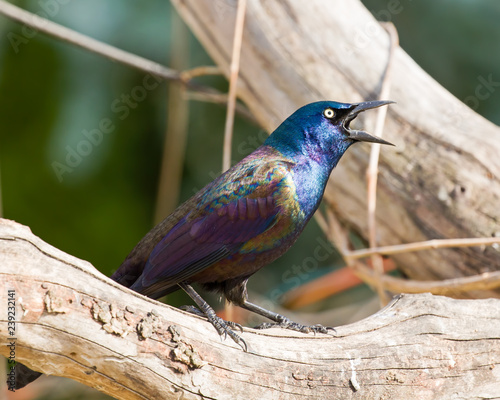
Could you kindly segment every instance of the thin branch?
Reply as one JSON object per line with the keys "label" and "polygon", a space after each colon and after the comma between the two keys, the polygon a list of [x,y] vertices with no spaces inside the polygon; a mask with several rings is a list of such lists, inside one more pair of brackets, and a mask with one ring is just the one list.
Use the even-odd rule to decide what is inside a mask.
{"label": "thin branch", "polygon": [[[378,173],[378,167],[381,144],[373,144],[371,150],[369,164],[367,171],[367,197],[369,240],[369,247],[377,247],[376,230],[376,200]],[[390,89],[394,49],[398,46],[398,34],[394,25],[391,23],[385,25],[390,37],[390,46],[387,65],[381,87],[380,95],[379,99],[385,99],[389,97]],[[374,131],[375,135],[381,137],[383,133],[383,129],[387,112],[387,107],[382,107],[378,109],[376,124]],[[378,255],[374,253],[371,257],[374,270],[378,276],[384,275],[383,259]],[[377,280],[376,288],[381,304],[384,305],[388,303],[389,299],[385,292],[383,287],[379,280]]]}
{"label": "thin branch", "polygon": [[[82,34],[22,9],[4,0],[0,0],[0,13],[37,31],[41,32],[65,42],[72,44],[109,59],[123,64],[147,73],[163,78],[167,80],[180,82],[191,90],[213,96],[210,101],[219,104],[225,104],[225,101],[219,101],[220,92],[211,87],[196,83],[186,79],[187,77],[181,72],[165,67],[160,64],[99,41]],[[257,123],[254,117],[241,105],[237,105],[236,110],[239,114],[244,114],[244,116],[255,124]]]}
{"label": "thin branch", "polygon": [[236,100],[236,92],[239,69],[241,48],[243,32],[244,21],[246,9],[246,0],[239,0],[237,10],[233,43],[232,56],[230,67],[229,92],[224,136],[223,155],[223,160],[222,171],[226,171],[230,168],[231,160],[231,151],[233,131],[234,115]]}
{"label": "thin branch", "polygon": [[500,271],[490,272],[468,277],[436,281],[419,281],[397,278],[383,274],[379,274],[371,268],[356,260],[372,256],[373,254],[384,255],[391,255],[433,249],[456,247],[468,247],[500,244],[500,237],[489,238],[437,239],[400,245],[378,247],[351,251],[348,247],[348,241],[347,234],[329,206],[327,210],[327,220],[321,215],[316,214],[319,225],[327,236],[328,240],[335,245],[346,262],[360,279],[373,286],[381,286],[384,291],[389,291],[393,293],[423,293],[428,292],[441,295],[453,295],[473,290],[492,290],[500,287]]}
{"label": "thin branch", "polygon": [[444,295],[451,296],[475,290],[485,291],[500,288],[500,271],[494,271],[468,277],[464,277],[435,281],[420,281],[397,278],[388,275],[384,275],[380,277],[375,274],[375,272],[363,264],[355,261],[351,265],[354,272],[365,282],[375,285],[377,280],[380,279],[385,289],[393,293],[424,293],[429,292],[436,295]]}
{"label": "thin branch", "polygon": [[217,66],[200,66],[185,70],[181,71],[181,78],[184,82],[188,82],[196,77],[212,75],[223,75],[223,71]]}
{"label": "thin branch", "polygon": [[350,259],[358,259],[368,257],[374,254],[389,255],[433,249],[456,247],[467,247],[482,246],[500,244],[500,237],[493,237],[491,238],[471,238],[449,239],[435,239],[427,241],[417,242],[406,244],[389,246],[385,246],[366,249],[357,250],[349,252],[348,257]]}
{"label": "thin branch", "polygon": [[[364,283],[351,267],[343,267],[332,271],[317,278],[307,282],[287,292],[281,305],[287,309],[293,310],[317,303],[325,299]],[[395,263],[391,259],[386,259],[383,264],[384,272],[389,272],[396,269]]]}
{"label": "thin branch", "polygon": [[107,58],[166,79],[169,80],[181,81],[181,77],[179,72],[165,67],[159,64],[136,55],[122,50],[84,35],[32,13],[24,10],[4,0],[0,0],[0,13],[12,19],[58,39],[62,41],[70,43]]}
{"label": "thin branch", "polygon": [[[228,95],[225,93],[221,93],[214,89],[209,92],[207,91],[189,91],[185,92],[186,99],[198,101],[208,102],[221,105],[227,105],[228,101]],[[217,66],[200,66],[181,71],[181,79],[186,83],[197,77],[212,75],[223,75],[223,71]],[[259,126],[258,122],[251,112],[244,106],[236,102],[235,107],[235,111],[243,118],[253,124]]]}
{"label": "thin branch", "polygon": [[[239,70],[244,21],[246,12],[246,0],[239,0],[237,10],[234,33],[232,55],[230,67],[229,89],[226,116],[223,149],[223,154],[222,171],[225,171],[229,169],[231,165],[231,152],[233,132],[235,105],[236,107],[236,93]],[[225,304],[225,315],[229,320],[233,320],[233,306],[226,299]]]}
{"label": "thin branch", "polygon": [[400,245],[378,247],[353,251],[349,250],[347,234],[329,206],[327,210],[327,221],[323,215],[316,215],[319,225],[326,235],[329,241],[335,244],[345,261],[353,270],[358,277],[368,284],[375,286],[381,285],[385,291],[389,291],[393,293],[420,293],[429,292],[434,294],[449,295],[475,290],[492,290],[500,287],[500,271],[490,272],[468,277],[436,281],[417,281],[392,277],[384,274],[380,275],[370,268],[356,260],[372,256],[373,254],[390,255],[433,249],[456,247],[468,247],[500,244],[500,237],[486,238],[440,239]]}

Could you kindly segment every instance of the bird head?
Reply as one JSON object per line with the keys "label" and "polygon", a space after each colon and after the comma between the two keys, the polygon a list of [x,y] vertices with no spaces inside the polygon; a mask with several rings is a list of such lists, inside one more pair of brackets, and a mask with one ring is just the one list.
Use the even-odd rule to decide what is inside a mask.
{"label": "bird head", "polygon": [[391,145],[391,143],[364,131],[350,129],[350,123],[363,111],[394,103],[390,101],[372,101],[357,103],[342,103],[331,101],[321,101],[306,105],[297,110],[280,125],[263,144],[272,146],[285,155],[291,157],[304,156],[315,159],[319,162],[326,160],[332,169],[346,150],[355,142],[367,142]]}

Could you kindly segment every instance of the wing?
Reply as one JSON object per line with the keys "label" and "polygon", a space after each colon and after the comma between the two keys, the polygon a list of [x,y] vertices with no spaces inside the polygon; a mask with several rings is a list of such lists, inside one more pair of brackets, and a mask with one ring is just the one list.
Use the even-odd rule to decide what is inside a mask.
{"label": "wing", "polygon": [[273,163],[255,166],[243,166],[227,175],[222,176],[207,188],[207,192],[193,210],[178,222],[156,245],[151,252],[140,277],[131,288],[151,297],[158,297],[168,292],[180,282],[185,281],[217,262],[226,258],[237,252],[247,241],[265,232],[275,223],[280,209],[275,200],[281,184],[288,174],[290,166],[285,163]]}

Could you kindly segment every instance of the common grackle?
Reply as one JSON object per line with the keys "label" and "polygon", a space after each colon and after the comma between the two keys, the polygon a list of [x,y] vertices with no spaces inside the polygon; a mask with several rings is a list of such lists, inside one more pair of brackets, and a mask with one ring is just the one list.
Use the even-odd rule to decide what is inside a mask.
{"label": "common grackle", "polygon": [[362,131],[353,130],[348,126],[360,112],[392,103],[391,101],[374,101],[352,104],[329,101],[320,101],[303,106],[284,121],[259,148],[217,178],[184,203],[146,235],[136,246],[112,277],[116,281],[155,300],[181,288],[192,298],[220,335],[228,335],[246,350],[246,343],[231,329],[239,325],[220,319],[190,284],[198,283],[205,289],[222,293],[228,301],[272,320],[275,325],[305,332],[313,331],[326,332],[326,328],[320,325],[306,326],[291,321],[287,318],[248,301],[246,285],[250,276],[285,253],[296,240],[320,204],[330,174],[346,150],[354,143],[360,141],[385,144],[391,143]]}

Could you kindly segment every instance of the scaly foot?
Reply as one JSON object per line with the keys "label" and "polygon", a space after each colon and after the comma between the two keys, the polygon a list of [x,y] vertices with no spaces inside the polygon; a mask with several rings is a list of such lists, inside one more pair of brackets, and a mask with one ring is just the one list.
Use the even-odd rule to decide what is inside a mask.
{"label": "scaly foot", "polygon": [[240,324],[230,321],[226,321],[219,317],[215,314],[209,313],[205,314],[204,312],[193,306],[182,306],[180,308],[191,313],[202,317],[206,317],[209,321],[215,328],[221,337],[227,338],[227,336],[231,337],[235,343],[241,346],[244,351],[247,352],[247,344],[239,335],[234,332],[231,328],[241,330],[239,331],[243,332],[243,328]]}
{"label": "scaly foot", "polygon": [[335,332],[335,328],[331,327],[326,327],[322,325],[318,324],[310,326],[297,323],[292,321],[286,317],[279,315],[279,322],[271,322],[273,323],[266,322],[259,325],[254,328],[257,329],[266,329],[274,327],[278,327],[291,330],[298,331],[304,333],[311,333],[309,332],[328,334],[328,331],[331,330]]}

